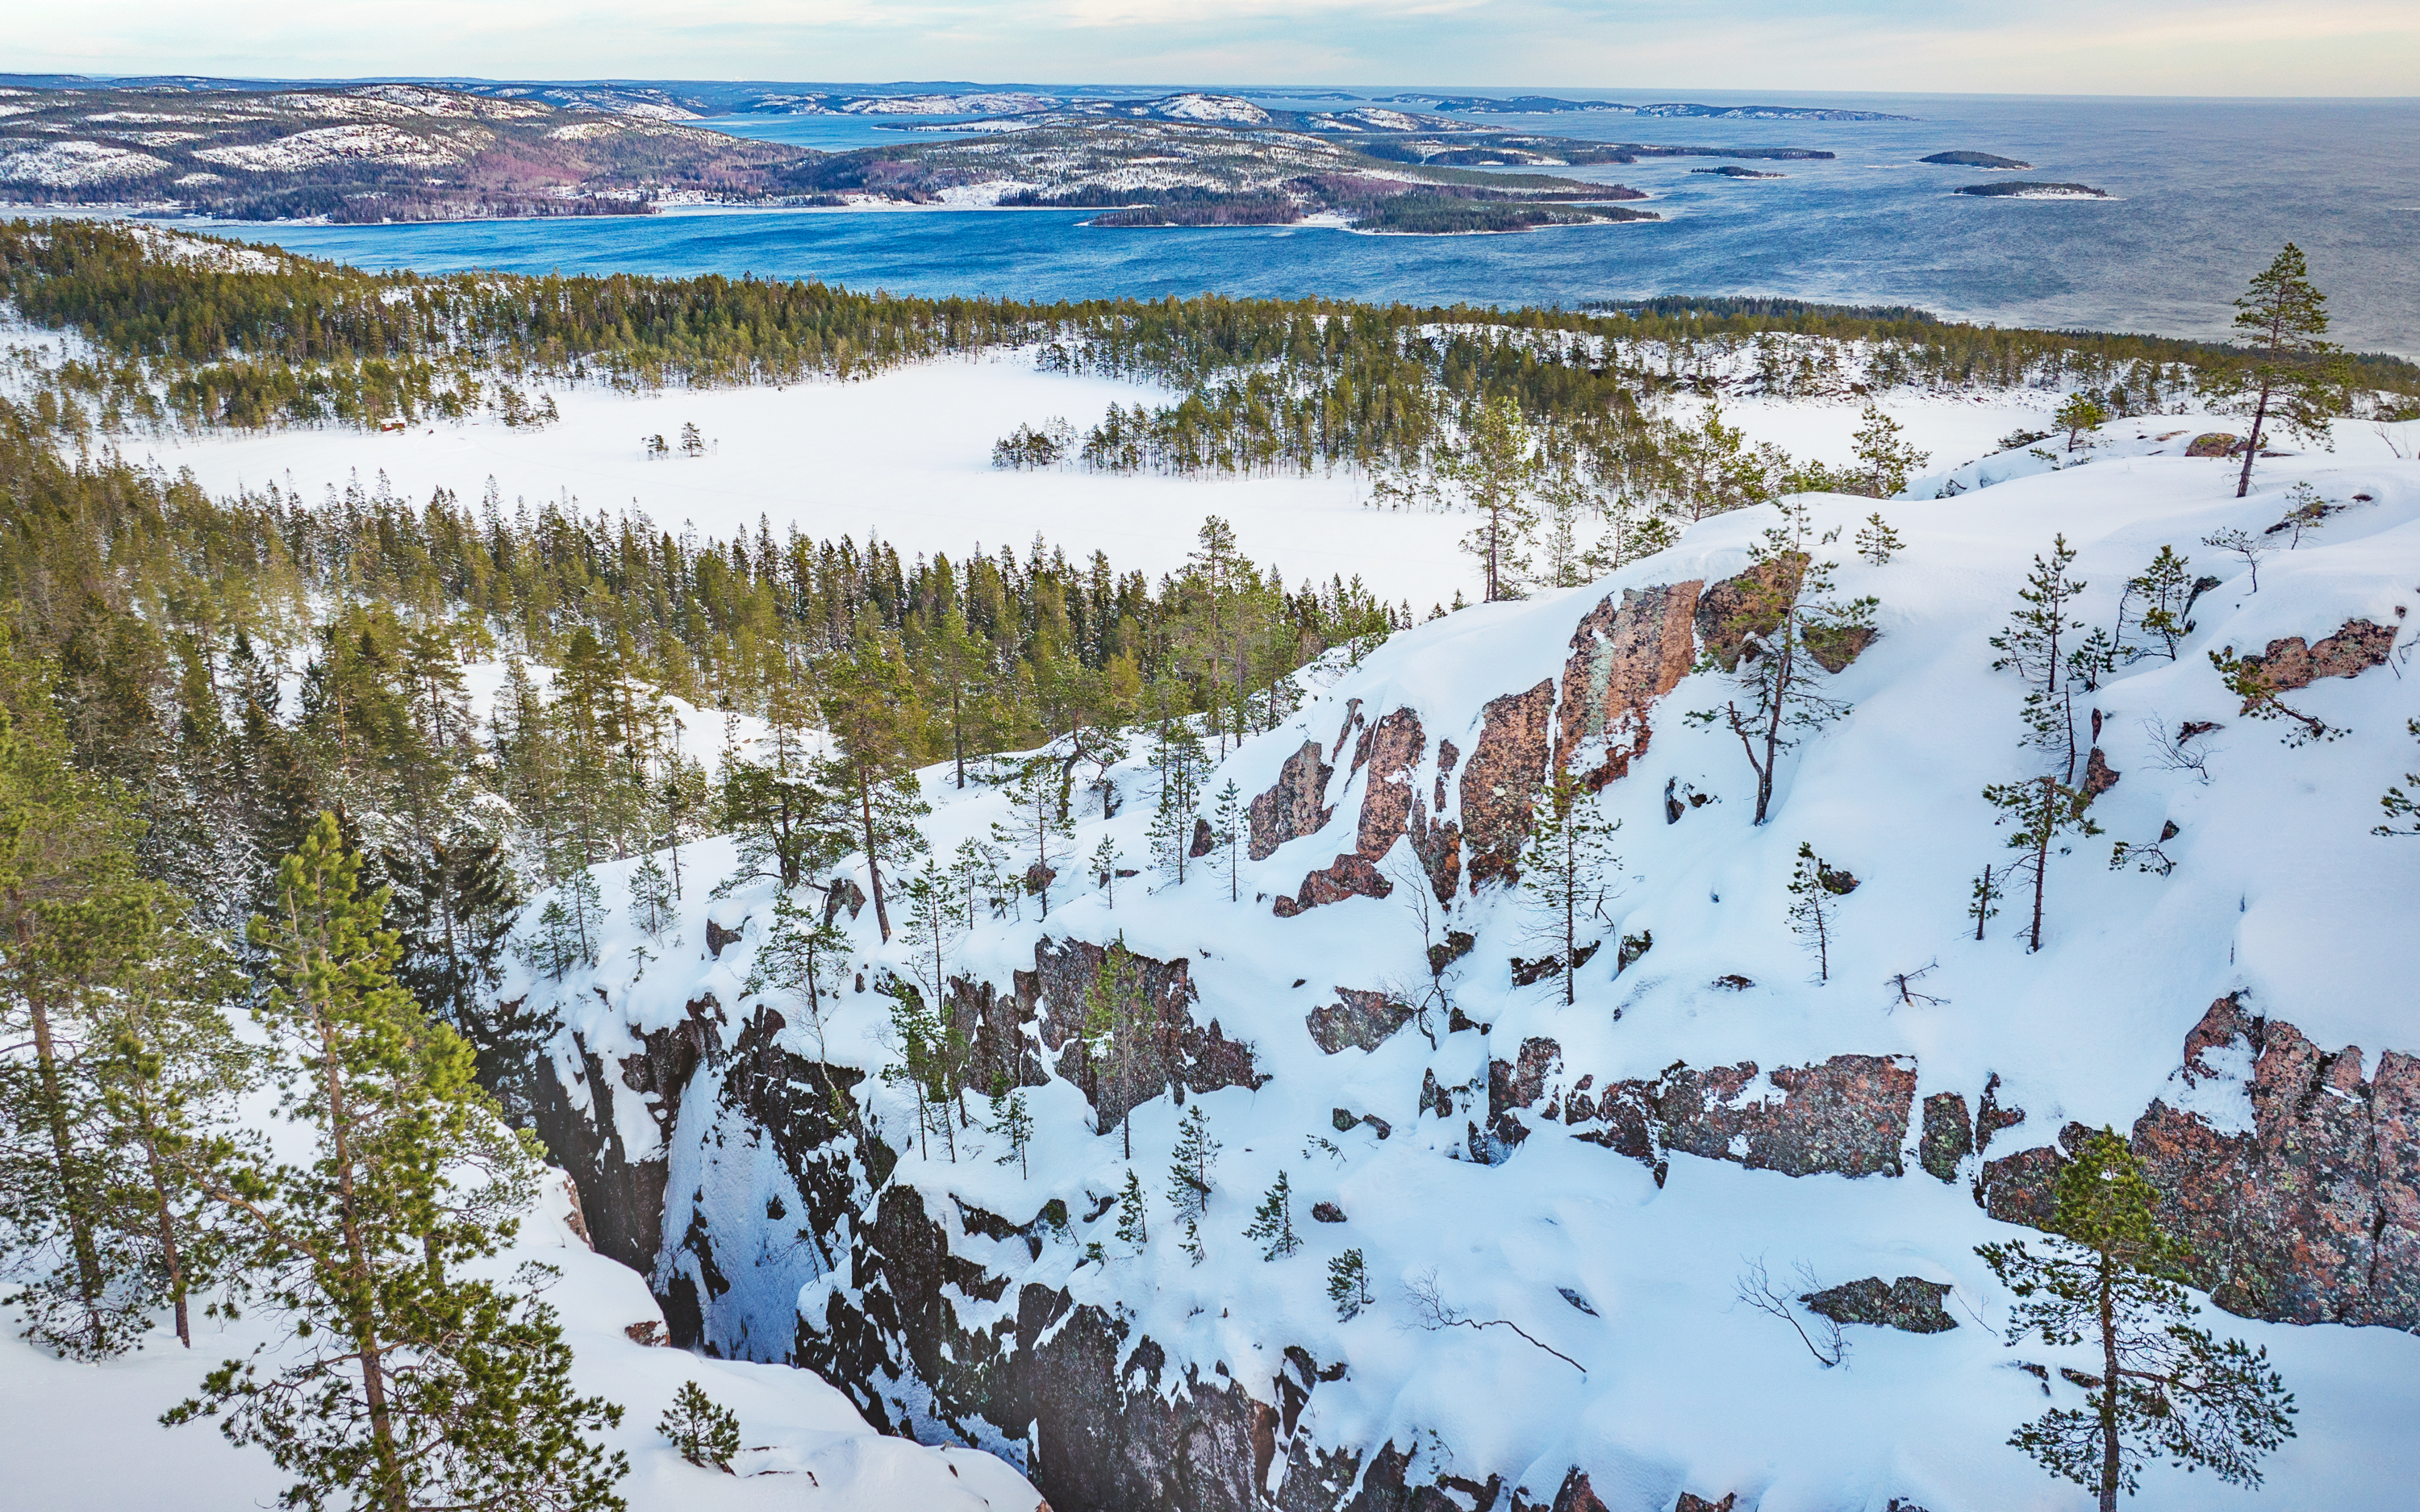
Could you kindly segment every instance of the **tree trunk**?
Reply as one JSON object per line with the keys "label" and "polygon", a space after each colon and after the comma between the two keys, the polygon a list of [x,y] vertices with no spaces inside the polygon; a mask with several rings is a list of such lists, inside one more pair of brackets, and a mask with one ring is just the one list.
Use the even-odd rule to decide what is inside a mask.
{"label": "tree trunk", "polygon": [[2244,460],[2239,479],[2237,497],[2246,496],[2258,449],[2267,409],[2273,391],[2273,379],[2264,373],[2249,435],[2246,440]]}
{"label": "tree trunk", "polygon": [[101,1332],[98,1305],[104,1284],[98,1249],[91,1229],[91,1214],[75,1189],[73,1149],[48,1011],[38,988],[27,992],[46,1118],[57,1166],[61,1194],[78,1271],[79,1296],[85,1306],[97,1343]]}
{"label": "tree trunk", "polygon": [[409,1512],[407,1492],[383,1378],[382,1349],[372,1306],[375,1281],[372,1265],[361,1237],[347,1111],[336,1052],[322,1006],[318,1013],[329,1108],[329,1128],[339,1182],[340,1216],[349,1274],[330,1278],[354,1290],[349,1308],[355,1358],[359,1363],[377,1458],[375,1468],[378,1500],[391,1512]]}
{"label": "tree trunk", "polygon": [[147,1112],[141,1132],[167,1281],[173,1303],[176,1332],[182,1346],[191,1349],[189,1302],[167,1184],[160,1158],[157,1138]]}
{"label": "tree trunk", "polygon": [[2029,937],[2029,954],[2040,950],[2046,882],[2047,857],[2055,818],[2055,788],[2051,779],[2040,779],[2043,788],[2043,808],[2037,823],[2034,891]]}
{"label": "tree trunk", "polygon": [[876,848],[876,836],[870,798],[870,777],[861,763],[857,767],[858,787],[860,792],[861,818],[873,900],[876,912],[878,929],[882,941],[887,944],[891,936],[883,884]]}
{"label": "tree trunk", "polygon": [[2118,1393],[2120,1381],[2120,1363],[2118,1350],[2115,1301],[2117,1261],[2104,1252],[2101,1257],[2098,1291],[2098,1319],[2104,1358],[2100,1418],[2102,1442],[2102,1462],[2099,1489],[2099,1512],[2116,1512],[2121,1471]]}

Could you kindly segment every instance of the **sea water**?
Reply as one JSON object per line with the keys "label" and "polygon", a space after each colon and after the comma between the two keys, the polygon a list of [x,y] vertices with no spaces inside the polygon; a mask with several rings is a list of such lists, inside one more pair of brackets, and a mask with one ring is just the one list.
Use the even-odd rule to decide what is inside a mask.
{"label": "sea water", "polygon": [[[1746,162],[1786,177],[1741,180],[1688,172],[1729,160],[1670,159],[1549,172],[1642,189],[1662,221],[1448,238],[1366,235],[1325,226],[1106,229],[1086,225],[1092,212],[1036,210],[703,210],[634,217],[349,226],[227,224],[219,230],[371,268],[813,277],[907,295],[987,294],[1034,300],[1216,294],[1565,306],[1668,293],[1775,295],[1841,303],[1917,305],[1952,318],[2223,339],[2237,294],[2288,239],[2300,243],[2331,303],[2335,336],[2355,348],[2420,354],[2420,100],[2248,100],[1946,96],[1810,96],[1607,91],[1609,98],[1800,104],[1887,112],[1907,121],[1735,120],[1644,117],[1594,113],[1473,117],[1478,125],[1607,141],[1825,149],[1832,161]],[[864,117],[759,117],[711,123],[737,133],[828,150],[918,139]],[[1958,186],[2011,178],[2085,183],[2108,193],[2105,201],[1956,196]],[[1989,152],[2032,163],[2023,174],[1923,164],[1923,155],[1953,148]]]}

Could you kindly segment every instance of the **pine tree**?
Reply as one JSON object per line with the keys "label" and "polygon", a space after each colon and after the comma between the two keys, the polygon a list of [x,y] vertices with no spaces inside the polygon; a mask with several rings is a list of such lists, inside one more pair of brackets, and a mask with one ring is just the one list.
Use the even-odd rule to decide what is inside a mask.
{"label": "pine tree", "polygon": [[1148,1244],[1147,1203],[1136,1174],[1130,1166],[1118,1196],[1119,1215],[1117,1236],[1121,1242],[1131,1245],[1138,1253]]}
{"label": "pine tree", "polygon": [[1288,1173],[1281,1169],[1277,1180],[1256,1210],[1253,1223],[1246,1229],[1246,1237],[1264,1243],[1264,1259],[1269,1261],[1290,1257],[1299,1250],[1301,1243],[1292,1222],[1290,1179]]}
{"label": "pine tree", "polygon": [[1139,1076],[1147,1065],[1157,1020],[1141,969],[1121,934],[1108,946],[1086,991],[1083,1043],[1097,1078],[1100,1103],[1125,1108],[1119,1119],[1125,1141],[1125,1158],[1132,1159],[1131,1116]]}
{"label": "pine tree", "polygon": [[1103,890],[1105,904],[1114,910],[1114,886],[1120,864],[1125,857],[1112,836],[1104,834],[1092,854],[1090,868],[1098,885]]}
{"label": "pine tree", "polygon": [[1762,541],[1751,546],[1739,605],[1722,629],[1732,661],[1711,649],[1698,670],[1725,673],[1735,691],[1722,710],[1691,711],[1683,717],[1694,725],[1722,723],[1739,738],[1759,783],[1753,823],[1760,825],[1768,818],[1778,756],[1797,743],[1792,732],[1817,730],[1849,713],[1851,706],[1823,691],[1821,656],[1853,656],[1870,639],[1877,600],[1871,596],[1844,602],[1831,599],[1833,563],[1813,563],[1809,551],[1811,529],[1805,501],[1793,499],[1781,502],[1782,523],[1765,530]]}
{"label": "pine tree", "polygon": [[1151,830],[1152,851],[1156,865],[1180,886],[1184,881],[1192,841],[1195,811],[1200,796],[1200,783],[1209,760],[1198,733],[1183,718],[1170,718],[1161,722],[1150,761],[1157,775],[1156,809]]}
{"label": "pine tree", "polygon": [[1231,777],[1215,797],[1211,818],[1213,842],[1224,851],[1229,872],[1231,902],[1239,901],[1239,870],[1249,808],[1238,785]]}
{"label": "pine tree", "polygon": [[2185,1256],[2157,1227],[2153,1211],[2157,1195],[2121,1138],[2106,1128],[2087,1137],[2057,1180],[2055,1214],[2039,1255],[2023,1241],[1980,1245],[1977,1252],[2017,1300],[2006,1337],[2011,1346],[2031,1335],[2051,1348],[2089,1347],[2100,1354],[2100,1371],[2079,1377],[2086,1395],[2084,1408],[2054,1408],[2008,1441],[2053,1473],[2096,1494],[2101,1512],[2115,1512],[2119,1495],[2134,1493],[2143,1464],[2161,1458],[2186,1469],[2210,1469],[2226,1485],[2259,1486],[2258,1461],[2293,1434],[2294,1400],[2261,1350],[2191,1324],[2199,1308],[2173,1278]]}
{"label": "pine tree", "polygon": [[993,825],[993,840],[1006,850],[1032,857],[1026,869],[1027,892],[1040,898],[1044,918],[1047,918],[1050,889],[1060,869],[1052,863],[1064,858],[1061,847],[1074,834],[1074,825],[1062,804],[1056,763],[1046,753],[1021,763],[1016,779],[1007,788],[1012,820]]}
{"label": "pine tree", "polygon": [[670,1442],[683,1459],[693,1465],[732,1473],[731,1461],[741,1449],[737,1415],[713,1400],[694,1380],[685,1382],[659,1421],[659,1432]]}
{"label": "pine tree", "polygon": [[[2086,391],[2078,391],[2068,395],[2052,417],[2053,427],[2066,434],[2065,452],[2071,455],[2077,449],[2082,433],[2098,429],[2110,418],[2106,409],[2096,396]],[[2093,442],[2086,440],[2083,443],[2088,451]]]}
{"label": "pine tree", "polygon": [[1992,663],[1993,669],[2016,671],[2026,688],[2023,716],[2029,731],[2025,743],[2049,751],[2063,773],[2061,781],[2072,781],[2079,754],[2073,708],[2073,678],[2062,685],[2062,674],[2072,670],[2075,633],[2085,626],[2073,605],[2087,585],[2071,575],[2077,552],[2058,534],[2049,559],[2037,555],[2008,628],[1989,641],[2001,655]]}
{"label": "pine tree", "polygon": [[865,857],[879,935],[887,944],[892,934],[883,869],[907,864],[927,847],[916,822],[929,812],[910,766],[913,735],[922,719],[910,678],[894,647],[875,634],[860,632],[848,654],[828,663],[822,707],[826,723],[842,752],[838,772],[857,820],[857,842]]}
{"label": "pine tree", "polygon": [[[1986,786],[1983,798],[1998,811],[1994,824],[2012,825],[2007,844],[2021,855],[2003,873],[2003,880],[2024,873],[2032,885],[2032,904],[2027,934],[2029,953],[2040,950],[2048,862],[2055,845],[2059,856],[2071,853],[2066,837],[2088,838],[2102,833],[2101,827],[2084,812],[2090,796],[2049,774],[2022,781]],[[1977,910],[1989,909],[1978,890]],[[1978,918],[1978,939],[1980,933],[1983,912]]]}
{"label": "pine tree", "polygon": [[1601,905],[1621,859],[1611,847],[1621,823],[1602,818],[1592,792],[1566,769],[1556,765],[1547,776],[1532,804],[1533,825],[1520,862],[1520,885],[1546,916],[1539,936],[1553,942],[1566,1006],[1574,1003],[1584,918],[1602,918]]}
{"label": "pine tree", "polygon": [[1206,1112],[1197,1101],[1179,1123],[1177,1140],[1172,1152],[1168,1199],[1179,1217],[1190,1222],[1204,1213],[1212,1187],[1212,1174],[1220,1145],[1207,1131]]}
{"label": "pine tree", "polygon": [[1519,597],[1530,565],[1521,548],[1535,528],[1536,515],[1530,497],[1539,471],[1532,432],[1512,399],[1496,395],[1481,402],[1467,423],[1460,448],[1438,462],[1435,471],[1479,519],[1462,548],[1480,562],[1484,602]]}
{"label": "pine tree", "polygon": [[1339,1321],[1349,1321],[1373,1301],[1369,1289],[1367,1270],[1362,1251],[1357,1247],[1345,1250],[1342,1255],[1330,1261],[1327,1295],[1336,1307]]}
{"label": "pine tree", "polygon": [[910,984],[892,978],[886,989],[892,997],[891,1028],[899,1059],[879,1072],[886,1083],[908,1088],[915,1101],[921,1154],[929,1159],[928,1133],[937,1124],[944,1134],[950,1158],[954,1162],[954,1133],[946,1110],[950,1095],[946,1068],[945,1029],[939,1016]]}
{"label": "pine tree", "polygon": [[664,932],[676,918],[675,903],[675,895],[670,875],[652,851],[644,856],[631,874],[629,886],[632,920],[652,939],[660,940]]}
{"label": "pine tree", "polygon": [[[222,1134],[195,1147],[186,1169],[240,1236],[247,1288],[296,1324],[291,1337],[264,1344],[249,1361],[228,1360],[163,1420],[173,1425],[215,1415],[231,1443],[260,1445],[295,1481],[284,1498],[292,1506],[321,1506],[334,1498],[390,1512],[433,1506],[533,1504],[569,1509],[621,1508],[612,1488],[627,1466],[585,1437],[619,1422],[620,1409],[568,1390],[569,1352],[547,1304],[455,1273],[507,1243],[535,1188],[535,1157],[503,1127],[473,1079],[470,1049],[452,1030],[428,1021],[393,980],[398,942],[382,925],[383,894],[359,892],[360,858],[345,850],[335,818],[326,814],[279,871],[277,916],[255,921],[253,937],[279,981],[256,1014],[287,1118],[309,1143],[304,1160],[289,1161]],[[485,1174],[466,1186],[455,1169]]]}
{"label": "pine tree", "polygon": [[1030,1179],[1029,1150],[1033,1126],[1023,1088],[1009,1088],[1002,1085],[991,1096],[991,1116],[987,1131],[1006,1142],[1009,1151],[995,1160],[998,1165],[1018,1164],[1021,1175]]}
{"label": "pine tree", "polygon": [[1869,398],[1861,416],[1862,423],[1854,439],[1853,452],[1859,464],[1854,491],[1883,500],[1893,497],[1905,490],[1909,474],[1928,462],[1930,455],[1901,440],[1902,427]]}
{"label": "pine tree", "polygon": [[1854,544],[1860,557],[1870,565],[1886,565],[1904,544],[1893,529],[1877,511],[1869,516],[1854,538]]}
{"label": "pine tree", "polygon": [[[2154,648],[2174,662],[2181,640],[2195,628],[2185,617],[2193,597],[2193,581],[2189,575],[2190,559],[2179,555],[2172,546],[2164,544],[2144,572],[2127,579],[2121,601],[2118,639],[2121,655],[2131,657],[2149,655]],[[2133,629],[2147,643],[2138,646],[2128,641],[2129,609]]]}
{"label": "pine tree", "polygon": [[2233,328],[2246,339],[2250,349],[2247,361],[2201,369],[2200,390],[2214,408],[2248,415],[2251,422],[2236,497],[2246,496],[2266,429],[2273,421],[2304,443],[2333,449],[2328,422],[2348,409],[2350,384],[2338,361],[2339,347],[2324,339],[2329,324],[2325,296],[2310,282],[2304,255],[2290,241],[2237,300]]}
{"label": "pine tree", "polygon": [[1792,899],[1788,910],[1792,930],[1819,962],[1819,983],[1828,981],[1828,956],[1833,938],[1833,923],[1836,900],[1857,886],[1854,877],[1831,868],[1805,842],[1800,843],[1788,889]]}

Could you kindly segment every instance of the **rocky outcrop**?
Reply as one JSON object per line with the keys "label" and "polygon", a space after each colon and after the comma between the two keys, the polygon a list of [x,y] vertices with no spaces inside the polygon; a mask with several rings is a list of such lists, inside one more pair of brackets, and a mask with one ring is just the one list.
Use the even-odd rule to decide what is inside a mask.
{"label": "rocky outcrop", "polygon": [[1075,1081],[1092,1103],[1103,1128],[1113,1127],[1134,1106],[1174,1089],[1180,1103],[1187,1092],[1206,1092],[1232,1086],[1257,1088],[1267,1079],[1257,1070],[1250,1046],[1225,1037],[1216,1018],[1205,1026],[1195,1022],[1190,1010],[1197,996],[1185,958],[1167,961],[1132,953],[1137,993],[1146,1011],[1130,1018],[1133,1039],[1117,1044],[1126,1073],[1105,1077],[1085,1052],[1082,1041],[1091,995],[1107,954],[1103,947],[1084,941],[1045,938],[1035,944],[1035,970],[1014,973],[1020,1025],[1034,1024],[1043,1046],[1057,1054],[1057,1073]]}
{"label": "rocky outcrop", "polygon": [[1585,1138],[1652,1165],[1661,1184],[1672,1150],[1797,1176],[1826,1172],[1854,1177],[1901,1174],[1900,1151],[1908,1130],[1917,1074],[1909,1057],[1844,1055],[1812,1066],[1777,1068],[1763,1074],[1753,1061],[1699,1071],[1678,1062],[1655,1078],[1613,1081],[1597,1089],[1593,1075],[1584,1075],[1557,1094],[1559,1050],[1552,1039],[1525,1040],[1513,1062],[1490,1062],[1490,1133],[1505,1146],[1517,1146],[1536,1124],[1559,1122]]}
{"label": "rocky outcrop", "polygon": [[1308,741],[1282,764],[1278,780],[1268,791],[1252,798],[1249,808],[1249,840],[1247,853],[1252,860],[1264,860],[1284,843],[1317,832],[1326,825],[1334,811],[1321,803],[1333,768],[1322,761],[1322,748],[1316,741]]}
{"label": "rocky outcrop", "polygon": [[2269,641],[2262,656],[2241,658],[2246,666],[2258,668],[2265,687],[2274,693],[2303,688],[2324,677],[2351,677],[2366,670],[2383,663],[2397,641],[2397,630],[2360,618],[2349,619],[2336,633],[2308,645],[2299,635]]}
{"label": "rocky outcrop", "polygon": [[1481,733],[1462,777],[1460,787],[1461,834],[1472,892],[1488,883],[1510,884],[1517,880],[1519,856],[1529,830],[1533,800],[1549,759],[1548,721],[1553,709],[1555,686],[1550,678],[1521,693],[1501,696],[1483,706]]}
{"label": "rocky outcrop", "polygon": [[1861,1279],[1801,1296],[1800,1300],[1811,1311],[1840,1323],[1889,1327],[1920,1335],[1945,1332],[1959,1326],[1942,1305],[1952,1286],[1903,1275],[1889,1284],[1875,1276]]}
{"label": "rocky outcrop", "polygon": [[[1631,763],[1646,749],[1651,732],[1647,715],[1650,706],[1688,674],[1695,661],[1693,618],[1702,582],[1692,580],[1607,595],[1580,623],[1573,636],[1562,684],[1555,749],[1557,766],[1571,770],[1593,792],[1627,774]],[[1585,746],[1594,759],[1575,766]]]}
{"label": "rocky outcrop", "polygon": [[[2420,1327],[2420,1058],[2388,1050],[2366,1079],[2360,1047],[2323,1052],[2290,1024],[2261,1018],[2233,995],[2216,1001],[2188,1036],[2177,1080],[2180,1106],[2157,1098],[2130,1130],[2130,1144],[2160,1196],[2159,1220],[2189,1251],[2186,1277],[2231,1312],[2275,1320]],[[1987,1163],[1977,1196],[1994,1216],[2047,1227],[2056,1177],[2086,1129],[2071,1123],[2055,1143]],[[2223,1107],[2240,1096],[2240,1112],[2214,1119],[2201,1108]]]}
{"label": "rocky outcrop", "polygon": [[1394,885],[1370,859],[1357,854],[1339,855],[1329,867],[1308,874],[1295,896],[1281,895],[1273,903],[1273,912],[1280,918],[1292,917],[1307,909],[1354,897],[1385,898],[1391,894]]}
{"label": "rocky outcrop", "polygon": [[[1385,898],[1394,887],[1378,866],[1398,841],[1408,835],[1442,902],[1450,897],[1460,864],[1458,833],[1453,823],[1433,823],[1410,778],[1425,755],[1425,736],[1417,710],[1398,707],[1361,730],[1347,779],[1369,768],[1353,851],[1339,855],[1329,866],[1308,874],[1295,893],[1275,900],[1274,913],[1288,918],[1310,908],[1353,897]],[[1318,814],[1323,825],[1333,810],[1321,810]],[[1357,704],[1346,728],[1358,721]],[[1451,760],[1441,753],[1441,766],[1450,766]],[[1316,755],[1315,744],[1303,748]]]}
{"label": "rocky outcrop", "polygon": [[2184,454],[2189,457],[2223,457],[2237,454],[2242,443],[2242,439],[2230,433],[2212,432],[2197,435],[2189,443]]}
{"label": "rocky outcrop", "polygon": [[1335,1055],[1349,1047],[1373,1051],[1414,1017],[1413,1007],[1383,993],[1338,987],[1339,1002],[1311,1010],[1305,1017],[1310,1035],[1326,1054]]}

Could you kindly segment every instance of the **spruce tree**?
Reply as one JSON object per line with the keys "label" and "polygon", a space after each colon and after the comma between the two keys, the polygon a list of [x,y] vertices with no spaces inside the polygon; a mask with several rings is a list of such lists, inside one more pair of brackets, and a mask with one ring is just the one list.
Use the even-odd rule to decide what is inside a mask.
{"label": "spruce tree", "polygon": [[991,1115],[987,1131],[1005,1141],[1008,1152],[996,1158],[995,1165],[1017,1164],[1023,1176],[1030,1178],[1030,1162],[1028,1156],[1033,1127],[1023,1088],[1008,1088],[1003,1084],[991,1096]]}
{"label": "spruce tree", "polygon": [[1118,871],[1124,856],[1113,837],[1104,834],[1092,854],[1090,866],[1097,884],[1102,889],[1106,905],[1114,910],[1114,887]]}
{"label": "spruce tree", "polygon": [[1550,771],[1532,803],[1532,825],[1520,863],[1520,885],[1546,916],[1539,936],[1553,942],[1566,1005],[1574,1004],[1583,919],[1602,918],[1601,905],[1621,860],[1611,847],[1621,822],[1605,820],[1598,811],[1595,794],[1566,769],[1557,765]]}
{"label": "spruce tree", "polygon": [[2072,781],[2079,755],[2073,706],[2075,634],[2085,626],[2073,608],[2086,584],[2071,576],[2077,552],[2058,534],[2048,560],[2037,554],[2008,627],[1989,642],[2002,654],[1992,663],[1993,669],[2016,671],[2025,687],[2023,717],[2029,732],[2024,743],[2049,752],[2061,772],[2060,781]]}
{"label": "spruce tree", "polygon": [[2057,1179],[2055,1215],[2039,1254],[2024,1240],[1984,1244],[1977,1252],[2017,1300],[2006,1336],[2011,1347],[2029,1335],[2053,1348],[2087,1347],[2099,1355],[2096,1374],[2059,1372],[2084,1386],[2085,1406],[2054,1408],[2008,1441],[2053,1473],[2096,1494],[2100,1512],[2115,1512],[2119,1496],[2134,1494],[2143,1465],[2160,1458],[2188,1470],[2208,1469],[2226,1484],[2258,1487],[2260,1459],[2294,1434],[2295,1402],[2262,1350],[2215,1336],[2190,1321],[2200,1310],[2174,1277],[2185,1255],[2154,1221],[2156,1193],[2122,1139],[2107,1128],[2087,1137]]}
{"label": "spruce tree", "polygon": [[1211,819],[1213,842],[1224,851],[1230,884],[1231,902],[1239,901],[1239,872],[1248,817],[1248,805],[1237,783],[1231,777],[1215,797]]}
{"label": "spruce tree", "polygon": [[1221,1145],[1208,1134],[1206,1113],[1199,1102],[1194,1103],[1180,1121],[1170,1170],[1169,1202],[1181,1219],[1190,1222],[1203,1214],[1212,1188],[1212,1172]]}

